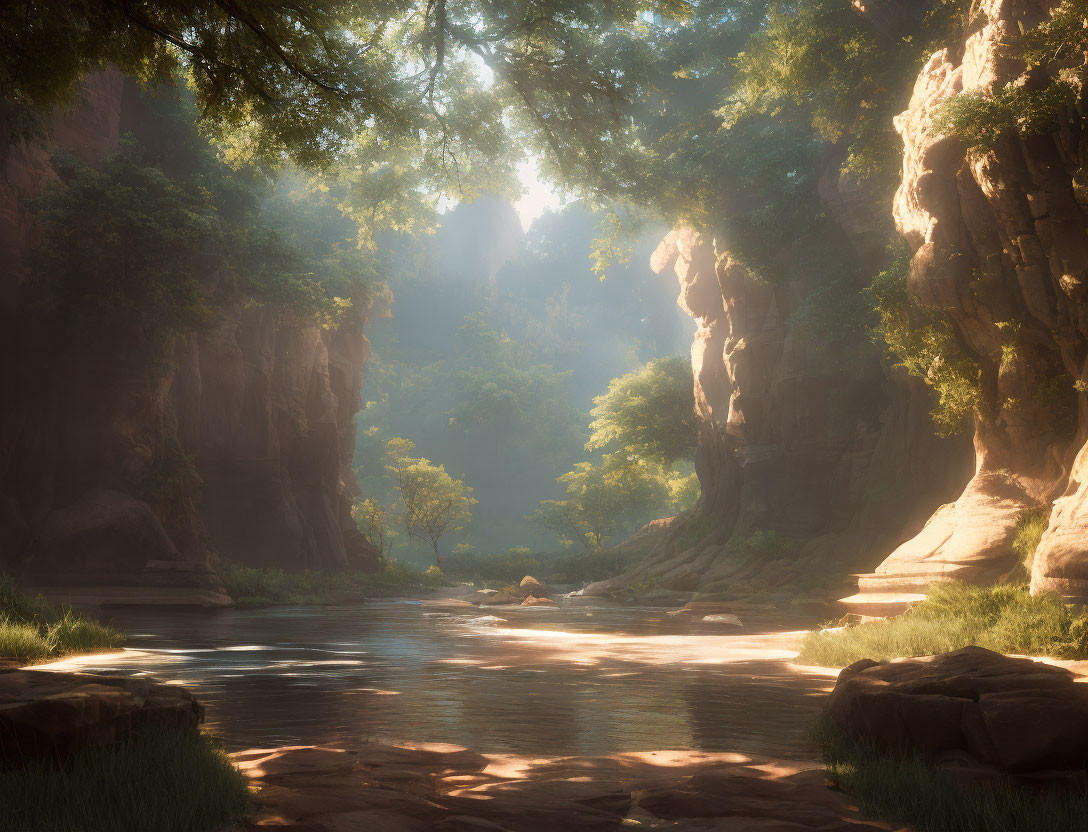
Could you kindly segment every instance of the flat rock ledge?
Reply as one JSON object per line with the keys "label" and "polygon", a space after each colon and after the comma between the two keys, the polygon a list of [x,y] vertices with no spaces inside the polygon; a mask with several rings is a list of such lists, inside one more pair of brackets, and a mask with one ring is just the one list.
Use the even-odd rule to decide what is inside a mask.
{"label": "flat rock ledge", "polygon": [[822,770],[793,765],[753,762],[740,755],[689,751],[640,752],[596,757],[542,758],[479,754],[456,746],[430,744],[408,747],[369,743],[351,749],[305,746],[239,752],[231,756],[256,788],[256,812],[236,831],[345,832],[601,832],[635,828],[727,832],[874,832],[892,827],[860,819],[842,795],[827,788]]}
{"label": "flat rock ledge", "polygon": [[1088,758],[1088,684],[1078,683],[1072,671],[1024,658],[1013,658],[978,647],[969,647],[936,656],[886,662],[862,660],[842,670],[827,705],[827,715],[843,732],[891,751],[917,749],[938,763],[972,776],[1025,776],[1045,779],[1084,775]]}
{"label": "flat rock ledge", "polygon": [[196,728],[203,719],[203,708],[185,688],[139,678],[21,669],[1,669],[0,674],[0,764],[12,764],[39,757],[62,757],[83,747],[108,744],[124,739],[134,729],[152,726]]}

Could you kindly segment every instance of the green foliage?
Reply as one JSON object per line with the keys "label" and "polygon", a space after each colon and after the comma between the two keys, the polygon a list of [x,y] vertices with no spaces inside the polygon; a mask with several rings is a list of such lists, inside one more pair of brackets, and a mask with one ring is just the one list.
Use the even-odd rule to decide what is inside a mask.
{"label": "green foliage", "polygon": [[1072,83],[1058,81],[1040,89],[1032,89],[1011,83],[992,94],[974,93],[960,93],[939,106],[933,117],[934,128],[942,133],[962,139],[971,151],[991,151],[1002,138],[1011,135],[1026,137],[1044,134],[1055,130],[1064,114],[1069,113],[1077,98],[1077,90]]}
{"label": "green foliage", "polygon": [[505,586],[509,584],[517,585],[524,576],[534,574],[547,574],[544,569],[550,571],[551,567],[542,557],[533,553],[526,547],[514,547],[501,554],[486,556],[475,555],[450,558],[446,562],[446,569],[449,574],[458,578],[478,582],[498,582]]}
{"label": "green foliage", "polygon": [[352,514],[359,529],[379,552],[384,561],[392,549],[392,542],[395,532],[390,523],[390,519],[387,511],[380,501],[372,497],[368,497],[358,501],[352,506]]}
{"label": "green foliage", "polygon": [[20,592],[10,580],[0,579],[0,657],[33,662],[75,653],[97,652],[121,646],[125,640],[121,633],[92,619],[68,609],[60,609],[51,605],[41,596],[32,597]]}
{"label": "green foliage", "polygon": [[380,572],[344,571],[334,572],[312,571],[287,571],[277,568],[254,568],[236,564],[226,564],[220,571],[220,576],[230,596],[241,606],[262,606],[274,604],[330,604],[359,602],[363,597],[394,595],[430,591],[446,584],[441,574],[420,571],[391,559],[386,559]]}
{"label": "green foliage", "polygon": [[891,823],[894,827],[907,826],[919,832],[1022,832],[1026,830],[1060,830],[1084,828],[1088,823],[1088,791],[1080,784],[1069,786],[1032,787],[1000,782],[966,783],[926,759],[919,751],[891,754],[870,744],[850,737],[826,720],[818,726],[812,737],[821,744],[828,777],[834,786],[850,794],[865,815]]}
{"label": "green foliage", "polygon": [[640,370],[620,376],[610,381],[607,393],[595,398],[590,427],[592,432],[586,450],[619,449],[628,454],[665,465],[693,456],[697,437],[691,363],[686,357],[671,356],[651,361]]}
{"label": "green foliage", "polygon": [[193,492],[198,478],[194,466],[195,458],[191,451],[177,447],[166,449],[153,458],[142,487],[143,492],[150,500],[167,500],[179,494]]}
{"label": "green foliage", "polygon": [[1021,33],[1019,41],[1014,47],[1029,66],[1041,66],[1046,68],[1067,66],[1070,59],[1075,59],[1075,63],[1081,63],[1079,56],[1088,49],[1088,31],[1083,23],[1088,15],[1088,0],[1062,0],[1051,12],[1049,19],[1044,19],[1040,24]]}
{"label": "green foliage", "polygon": [[961,42],[971,19],[971,0],[940,0],[918,3],[908,12],[900,30],[889,36],[867,25],[865,20],[851,4],[833,0],[770,2],[766,21],[735,61],[738,68],[733,104],[726,108],[734,116],[755,112],[777,116],[790,104],[806,112],[817,135],[825,142],[849,141],[849,168],[858,174],[888,179],[898,165],[899,147],[890,118],[902,110],[910,96],[919,63],[939,47]]}
{"label": "green foliage", "polygon": [[1031,575],[1035,554],[1042,536],[1048,528],[1051,511],[1051,506],[1022,510],[1017,517],[1013,542],[1012,546],[1027,577]]}
{"label": "green foliage", "polygon": [[803,641],[799,661],[806,664],[843,667],[865,657],[878,661],[907,656],[931,655],[974,645],[1000,652],[1078,659],[1088,658],[1088,617],[1065,604],[1060,597],[1052,594],[1031,595],[1026,585],[1006,584],[990,587],[976,587],[950,581],[932,586],[927,599],[914,605],[902,616],[834,630],[809,633]]}
{"label": "green foliage", "polygon": [[645,522],[650,511],[664,502],[663,486],[660,467],[636,457],[617,453],[606,455],[600,463],[581,462],[558,480],[566,489],[567,499],[558,501],[544,500],[533,516],[534,523],[558,535],[562,541],[582,544],[588,552],[597,549],[617,530],[630,529],[633,523]]}
{"label": "green foliage", "polygon": [[306,192],[290,201],[282,195],[267,200],[268,192],[253,171],[233,172],[217,160],[207,141],[196,135],[192,103],[166,92],[143,100],[153,117],[137,125],[141,133],[124,135],[119,148],[98,170],[61,153],[52,160],[63,179],[29,202],[42,239],[32,255],[36,290],[64,316],[68,326],[96,332],[99,338],[136,333],[145,341],[144,355],[153,363],[161,358],[172,335],[209,327],[219,320],[213,300],[221,270],[234,277],[257,302],[283,305],[332,329],[344,320],[354,305],[364,313],[377,283],[374,265],[348,243],[353,232],[334,205],[322,205],[322,219],[334,229],[338,221],[341,238],[308,234],[303,244],[296,231],[308,214],[318,213],[318,192]]}
{"label": "green foliage", "polygon": [[51,286],[57,303],[81,326],[93,325],[105,329],[135,324],[143,329],[151,344],[159,348],[169,335],[210,325],[214,317],[198,279],[207,256],[223,245],[222,229],[215,222],[215,207],[204,193],[188,191],[155,166],[148,164],[140,147],[128,138],[100,170],[70,162],[59,164],[66,183],[45,189],[32,203],[35,220],[42,232],[42,244],[34,250],[34,278]]}
{"label": "green foliage", "polygon": [[473,489],[465,484],[463,480],[450,476],[442,465],[437,465],[424,458],[413,458],[407,455],[415,447],[410,441],[395,437],[387,443],[388,468],[396,477],[398,490],[403,506],[403,526],[408,536],[421,535],[432,544],[437,566],[440,562],[439,543],[442,538],[450,534],[464,531],[472,519],[472,506],[478,502],[472,495]]}
{"label": "green foliage", "polygon": [[937,311],[921,307],[909,293],[907,282],[910,265],[910,253],[903,248],[898,254],[890,267],[876,276],[868,289],[879,317],[878,332],[896,363],[934,389],[937,396],[937,407],[931,412],[939,433],[946,436],[959,432],[979,406],[981,371],[977,362],[966,354],[957,337],[951,322]]}
{"label": "green foliage", "polygon": [[195,731],[178,729],[145,729],[117,745],[95,747],[74,753],[62,763],[50,760],[35,761],[0,772],[0,792],[6,796],[0,803],[0,828],[41,832],[72,832],[79,829],[100,832],[206,832],[211,829],[224,828],[243,819],[249,797],[245,776],[234,767],[224,750],[211,738]]}

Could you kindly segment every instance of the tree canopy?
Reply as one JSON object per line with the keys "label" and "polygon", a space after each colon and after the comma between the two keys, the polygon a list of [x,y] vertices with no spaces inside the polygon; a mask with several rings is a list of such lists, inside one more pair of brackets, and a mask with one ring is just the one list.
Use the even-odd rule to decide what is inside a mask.
{"label": "tree canopy", "polygon": [[651,361],[641,369],[615,378],[610,382],[607,393],[595,398],[592,412],[591,435],[585,447],[590,450],[615,449],[667,466],[681,459],[690,458],[695,452],[697,429],[694,408],[693,377],[690,361],[684,356],[671,356]]}

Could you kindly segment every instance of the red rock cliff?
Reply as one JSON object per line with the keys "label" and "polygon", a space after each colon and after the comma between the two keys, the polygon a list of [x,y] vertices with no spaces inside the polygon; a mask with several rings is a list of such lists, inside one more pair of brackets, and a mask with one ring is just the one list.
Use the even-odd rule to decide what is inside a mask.
{"label": "red rock cliff", "polygon": [[[1058,132],[1021,138],[1009,133],[990,151],[969,151],[959,139],[942,135],[934,125],[934,110],[959,92],[988,95],[1010,83],[1036,87],[1049,81],[1039,70],[1027,72],[1014,47],[1019,34],[1045,21],[1052,3],[1023,0],[987,0],[981,4],[982,25],[965,43],[962,58],[943,50],[933,55],[919,76],[909,108],[895,121],[905,143],[903,179],[895,201],[895,221],[914,251],[908,288],[923,304],[945,310],[967,351],[981,368],[980,408],[974,427],[975,471],[956,501],[939,509],[921,533],[893,551],[862,586],[879,589],[955,577],[982,582],[994,579],[1016,565],[1012,545],[1018,515],[1026,509],[1054,507],[1034,562],[1032,589],[1052,589],[1080,599],[1088,598],[1088,515],[1084,485],[1088,476],[1084,384],[1088,370],[1088,199],[1082,183],[1085,138],[1081,130],[1065,126]],[[1058,403],[1077,416],[1066,423],[1055,417]]]}
{"label": "red rock cliff", "polygon": [[[369,347],[358,322],[330,332],[272,305],[255,306],[227,284],[219,293],[218,323],[212,330],[176,338],[170,349],[172,370],[152,380],[139,359],[143,345],[137,333],[116,332],[94,344],[73,339],[45,308],[27,301],[24,262],[35,236],[23,202],[55,178],[44,146],[25,142],[5,149],[0,180],[0,341],[4,361],[0,377],[0,565],[33,588],[79,601],[178,603],[213,606],[230,603],[214,570],[221,558],[254,565],[309,567],[374,566],[377,557],[350,518],[354,433],[351,425]],[[71,151],[93,165],[116,147],[129,100],[121,74],[109,71],[90,77],[76,106],[51,119],[47,144]]]}

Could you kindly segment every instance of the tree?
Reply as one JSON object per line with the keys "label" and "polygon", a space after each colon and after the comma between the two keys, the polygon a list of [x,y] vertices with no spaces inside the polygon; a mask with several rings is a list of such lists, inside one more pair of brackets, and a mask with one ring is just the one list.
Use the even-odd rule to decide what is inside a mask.
{"label": "tree", "polygon": [[477,502],[472,496],[473,490],[460,479],[451,477],[442,465],[437,465],[424,458],[413,458],[407,455],[415,447],[412,441],[398,438],[387,443],[387,451],[390,457],[389,468],[395,475],[398,489],[404,508],[404,527],[409,537],[420,535],[429,541],[434,551],[436,564],[440,567],[439,541],[448,534],[463,531],[472,520],[472,507]]}
{"label": "tree", "polygon": [[394,532],[390,525],[386,509],[377,499],[370,497],[354,503],[352,513],[360,530],[378,551],[383,564],[392,550],[392,540]]}
{"label": "tree", "polygon": [[641,369],[615,378],[610,383],[606,393],[594,399],[590,438],[586,445],[587,451],[617,446],[628,454],[666,466],[693,455],[696,446],[697,430],[694,408],[693,378],[690,361],[681,356],[672,356],[651,361]]}
{"label": "tree", "polygon": [[642,460],[617,453],[606,455],[600,463],[581,462],[557,480],[565,487],[568,499],[559,501],[544,500],[532,517],[538,525],[556,533],[563,539],[580,542],[588,551],[595,551],[618,529],[628,529],[633,523],[644,522],[647,514],[667,501],[667,490],[659,467]]}
{"label": "tree", "polygon": [[[683,15],[684,0],[606,0],[594,3],[572,3],[567,0],[518,0],[506,4],[481,0],[292,0],[176,0],[170,3],[122,0],[75,4],[61,0],[30,0],[0,5],[0,94],[46,108],[70,99],[84,74],[114,64],[133,77],[160,83],[184,72],[197,96],[205,126],[223,138],[244,134],[238,146],[270,158],[285,153],[305,163],[327,163],[361,132],[383,144],[426,132],[425,145],[432,160],[449,171],[464,155],[501,155],[508,134],[506,106],[516,100],[524,116],[517,133],[534,132],[564,150],[553,126],[555,117],[579,123],[580,129],[604,138],[607,124],[619,125],[618,105],[632,96],[633,81],[615,68],[640,44],[634,35],[646,13]],[[490,88],[481,79],[484,63],[490,70]]]}

